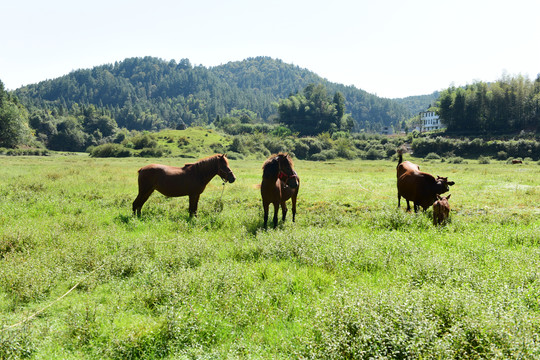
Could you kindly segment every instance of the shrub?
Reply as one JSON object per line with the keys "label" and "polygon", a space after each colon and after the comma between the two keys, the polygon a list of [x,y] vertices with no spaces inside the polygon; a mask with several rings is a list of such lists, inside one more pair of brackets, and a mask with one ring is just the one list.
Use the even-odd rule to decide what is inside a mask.
{"label": "shrub", "polygon": [[244,151],[244,145],[240,138],[235,136],[231,145],[229,145],[227,153],[228,152],[229,154],[234,153],[243,153]]}
{"label": "shrub", "polygon": [[293,150],[298,159],[307,159],[309,152],[310,148],[309,145],[308,145],[303,142],[297,141],[294,145],[294,150]]}
{"label": "shrub", "polygon": [[165,151],[161,148],[145,148],[141,150],[138,155],[140,157],[161,157],[163,156]]}
{"label": "shrub", "polygon": [[98,157],[102,158],[107,157],[128,157],[132,156],[131,150],[119,144],[112,143],[108,143],[94,147],[89,149],[90,157]]}
{"label": "shrub", "polygon": [[319,153],[315,154],[311,156],[311,160],[319,161],[323,161],[335,159],[338,155],[337,151],[333,149],[328,149],[330,150],[324,150]]}
{"label": "shrub", "polygon": [[448,159],[448,163],[455,164],[468,163],[463,161],[465,160],[463,158],[458,156],[459,157],[455,157]]}
{"label": "shrub", "polygon": [[365,154],[366,159],[370,160],[374,160],[383,159],[385,156],[385,154],[383,150],[375,147],[372,147],[366,151],[366,156]]}
{"label": "shrub", "polygon": [[505,160],[509,157],[508,156],[507,152],[503,151],[499,151],[497,154],[497,159],[500,160]]}
{"label": "shrub", "polygon": [[153,148],[157,146],[157,141],[155,140],[153,135],[147,134],[142,134],[134,137],[129,140],[133,143],[134,149],[136,149]]}
{"label": "shrub", "polygon": [[231,160],[242,160],[244,159],[244,155],[243,154],[232,151],[228,151],[230,152],[227,152],[227,158]]}
{"label": "shrub", "polygon": [[425,159],[432,160],[436,159],[440,159],[441,158],[437,153],[431,152],[427,155],[426,155]]}
{"label": "shrub", "polygon": [[479,164],[490,164],[490,159],[489,157],[479,156],[478,161]]}
{"label": "shrub", "polygon": [[287,152],[287,146],[281,141],[278,138],[274,137],[264,141],[264,146],[272,153]]}
{"label": "shrub", "polygon": [[189,145],[189,143],[190,143],[188,138],[184,136],[181,136],[177,141],[177,146],[179,147],[183,147]]}
{"label": "shrub", "polygon": [[218,143],[214,143],[209,146],[212,151],[216,153],[224,153],[226,152],[225,148],[222,144]]}
{"label": "shrub", "polygon": [[315,154],[320,153],[323,149],[323,143],[319,139],[312,137],[307,137],[305,138],[301,138],[296,140],[293,148],[296,155],[299,159],[307,159]]}

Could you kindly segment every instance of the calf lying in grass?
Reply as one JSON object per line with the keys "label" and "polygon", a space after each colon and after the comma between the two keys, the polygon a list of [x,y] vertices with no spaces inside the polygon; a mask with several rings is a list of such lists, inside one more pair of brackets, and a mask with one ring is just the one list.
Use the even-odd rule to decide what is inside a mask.
{"label": "calf lying in grass", "polygon": [[439,195],[437,195],[437,201],[433,205],[433,225],[437,225],[444,224],[447,220],[449,216],[450,208],[448,201],[451,195],[450,193],[447,197],[442,197]]}

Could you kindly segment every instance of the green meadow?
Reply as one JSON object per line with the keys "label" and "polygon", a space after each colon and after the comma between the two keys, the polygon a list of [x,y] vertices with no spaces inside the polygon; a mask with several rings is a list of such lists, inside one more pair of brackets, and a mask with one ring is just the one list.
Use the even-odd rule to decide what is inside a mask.
{"label": "green meadow", "polygon": [[198,218],[188,218],[188,198],[167,198],[155,192],[143,208],[141,218],[132,217],[131,204],[137,194],[137,169],[152,162],[181,166],[194,160],[175,157],[155,159],[99,159],[78,155],[42,157],[1,157],[0,200],[0,358],[179,359],[241,359],[460,358],[540,358],[540,165],[531,162],[516,166],[494,161],[482,165],[473,160],[459,164],[410,158],[424,171],[456,181],[450,192],[451,219],[445,227],[432,226],[431,211],[415,214],[397,208],[395,161],[372,161],[294,162],[301,180],[296,224],[288,220],[274,229],[263,230],[259,185],[263,160],[229,161],[238,181],[224,186],[218,176],[211,181],[200,200]]}

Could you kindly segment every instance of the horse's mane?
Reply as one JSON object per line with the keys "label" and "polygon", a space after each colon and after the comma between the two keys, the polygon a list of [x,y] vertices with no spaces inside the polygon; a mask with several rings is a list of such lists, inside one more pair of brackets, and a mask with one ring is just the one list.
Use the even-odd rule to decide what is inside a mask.
{"label": "horse's mane", "polygon": [[201,159],[194,163],[189,163],[184,165],[183,169],[187,169],[193,167],[194,167],[200,172],[205,173],[209,173],[216,170],[216,165],[215,165],[219,158],[219,157],[223,156],[223,159],[225,159],[227,165],[228,165],[228,161],[226,157],[224,157],[223,154],[218,154],[210,156],[209,156],[205,158]]}
{"label": "horse's mane", "polygon": [[272,154],[264,163],[262,167],[264,169],[271,163],[277,161],[277,158],[280,156],[284,156],[288,161],[292,169],[293,167],[292,159],[287,155],[289,154],[281,152],[277,154]]}
{"label": "horse's mane", "polygon": [[270,176],[277,175],[278,169],[278,164],[277,160],[279,156],[283,156],[288,161],[291,168],[292,169],[293,169],[293,165],[292,160],[288,155],[289,154],[280,152],[281,153],[276,154],[272,154],[264,163],[262,167],[263,171],[263,176]]}

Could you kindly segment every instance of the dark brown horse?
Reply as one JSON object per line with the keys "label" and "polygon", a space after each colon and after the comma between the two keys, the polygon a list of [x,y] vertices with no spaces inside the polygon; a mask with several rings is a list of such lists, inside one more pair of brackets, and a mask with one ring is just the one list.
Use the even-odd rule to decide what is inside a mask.
{"label": "dark brown horse", "polygon": [[223,181],[233,183],[236,179],[230,167],[225,154],[218,154],[203,159],[191,164],[186,164],[183,168],[157,164],[153,164],[145,166],[138,170],[138,178],[139,192],[137,197],[133,203],[133,210],[134,214],[140,215],[142,207],[154,190],[156,190],[166,196],[170,197],[189,196],[189,210],[190,216],[196,215],[199,198],[206,186],[214,176],[219,175]]}
{"label": "dark brown horse", "polygon": [[298,175],[294,170],[292,160],[288,154],[282,153],[270,155],[263,165],[263,176],[261,186],[261,194],[263,203],[264,215],[264,228],[267,228],[269,205],[273,203],[274,209],[273,224],[275,229],[276,225],[277,227],[279,206],[281,205],[282,211],[282,220],[285,221],[287,211],[286,200],[292,199],[292,221],[295,221],[297,195],[298,193],[300,181]]}
{"label": "dark brown horse", "polygon": [[420,171],[418,165],[412,163],[408,161],[403,161],[402,152],[398,151],[399,157],[397,169],[398,208],[400,205],[401,196],[407,201],[407,211],[411,211],[410,200],[414,205],[414,211],[417,212],[420,206],[425,210],[432,205],[437,199],[437,195],[449,191],[449,186],[454,185],[454,181],[448,181],[448,177],[442,177],[438,176],[436,178],[430,174]]}

